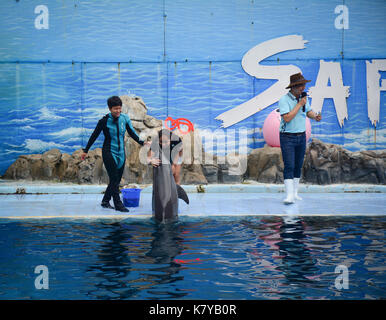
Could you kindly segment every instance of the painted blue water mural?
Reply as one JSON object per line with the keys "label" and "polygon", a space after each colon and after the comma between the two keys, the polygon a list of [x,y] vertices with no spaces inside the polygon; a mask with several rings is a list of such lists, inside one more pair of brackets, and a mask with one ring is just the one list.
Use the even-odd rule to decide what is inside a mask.
{"label": "painted blue water mural", "polygon": [[[348,29],[336,29],[335,21],[339,15],[333,12],[338,4],[334,1],[228,1],[113,1],[54,1],[46,4],[48,29],[36,29],[40,13],[33,12],[41,3],[16,1],[1,2],[0,9],[3,17],[0,21],[0,138],[0,175],[21,154],[41,153],[51,148],[59,148],[62,152],[71,153],[85,145],[98,120],[107,112],[106,99],[112,95],[141,96],[148,107],[148,114],[160,119],[184,117],[193,122],[196,128],[213,131],[220,128],[222,122],[215,120],[218,115],[251,99],[273,84],[275,80],[256,79],[245,72],[241,65],[242,56],[253,47],[265,41],[291,34],[300,34],[308,42],[305,49],[278,53],[262,61],[266,65],[296,65],[310,81],[308,87],[315,86],[321,60],[340,62],[344,85],[349,86],[350,95],[347,99],[348,118],[340,128],[333,100],[329,98],[324,100],[321,124],[312,122],[312,136],[326,142],[339,144],[351,151],[386,148],[385,116],[385,91],[380,92],[380,115],[376,130],[369,120],[367,113],[366,61],[385,58],[386,41],[382,26],[386,15],[386,4],[381,0],[363,3],[355,1],[345,1],[350,17]],[[276,103],[232,126],[232,129],[248,129],[248,150],[264,146],[262,128],[266,116],[277,107]],[[101,146],[101,136],[94,146]],[[385,72],[380,71],[381,80],[385,78]]]}
{"label": "painted blue water mural", "polygon": [[[192,121],[197,128],[215,130],[220,128],[220,122],[214,119],[217,115],[238,105],[265,90],[273,82],[269,80],[254,80],[243,71],[239,62],[206,63],[201,62],[163,63],[150,64],[126,63],[119,64],[111,63],[48,63],[42,64],[38,63],[0,64],[1,73],[7,74],[7,79],[2,78],[0,105],[0,116],[2,120],[0,127],[0,133],[3,138],[0,143],[2,155],[0,164],[2,172],[21,154],[40,153],[52,148],[58,148],[63,152],[70,153],[85,145],[98,120],[108,112],[106,98],[115,94],[141,96],[147,105],[149,114],[160,119],[184,117]],[[320,124],[313,122],[313,136],[327,142],[339,144],[350,150],[377,149],[385,149],[384,107],[385,99],[381,99],[381,120],[375,132],[368,119],[366,106],[361,98],[366,84],[358,79],[364,66],[364,61],[345,61],[342,65],[346,85],[350,86],[351,96],[347,99],[348,107],[348,118],[342,128],[338,125],[333,99],[326,99],[323,106],[323,120]],[[245,128],[249,129],[249,148],[263,147],[264,141],[261,130],[266,116],[277,107],[277,103],[233,126],[234,129]],[[299,64],[307,78],[316,79],[319,61],[303,61]],[[101,146],[103,136],[96,142],[95,147]],[[308,86],[314,85],[315,79]]]}

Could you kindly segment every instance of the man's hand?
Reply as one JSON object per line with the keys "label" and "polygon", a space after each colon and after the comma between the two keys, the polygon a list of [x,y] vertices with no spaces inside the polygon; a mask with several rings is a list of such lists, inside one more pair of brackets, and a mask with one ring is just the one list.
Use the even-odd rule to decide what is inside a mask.
{"label": "man's hand", "polygon": [[154,167],[158,167],[160,165],[161,161],[159,158],[152,158],[151,160],[150,158],[149,164],[150,164]]}
{"label": "man's hand", "polygon": [[315,113],[315,112],[311,110],[312,111],[307,112],[307,117],[308,117],[318,122],[321,121],[322,117],[321,114],[317,113]]}
{"label": "man's hand", "polygon": [[81,155],[81,161],[84,161],[87,155],[87,153],[83,152]]}

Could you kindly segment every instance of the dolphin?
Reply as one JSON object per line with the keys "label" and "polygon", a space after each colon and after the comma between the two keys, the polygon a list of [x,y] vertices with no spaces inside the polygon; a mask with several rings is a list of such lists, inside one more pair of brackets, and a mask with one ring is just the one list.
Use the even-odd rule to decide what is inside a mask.
{"label": "dolphin", "polygon": [[178,216],[178,198],[180,198],[189,204],[189,200],[187,195],[183,188],[175,183],[170,163],[163,163],[157,167],[153,167],[153,182],[152,205],[152,210],[153,216],[157,221],[162,222],[169,220],[176,220]]}

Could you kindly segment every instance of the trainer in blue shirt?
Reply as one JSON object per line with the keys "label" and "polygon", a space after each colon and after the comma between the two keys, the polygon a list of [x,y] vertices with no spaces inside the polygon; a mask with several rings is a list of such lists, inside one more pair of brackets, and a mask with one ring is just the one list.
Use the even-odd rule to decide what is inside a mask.
{"label": "trainer in blue shirt", "polygon": [[284,165],[284,180],[286,195],[283,203],[288,204],[292,203],[296,200],[301,200],[297,193],[303,164],[306,147],[306,116],[317,121],[321,121],[321,115],[314,113],[311,109],[305,93],[305,84],[311,81],[305,79],[301,73],[298,73],[290,76],[290,84],[286,87],[291,90],[279,100],[279,107],[281,116],[280,131],[280,144]]}

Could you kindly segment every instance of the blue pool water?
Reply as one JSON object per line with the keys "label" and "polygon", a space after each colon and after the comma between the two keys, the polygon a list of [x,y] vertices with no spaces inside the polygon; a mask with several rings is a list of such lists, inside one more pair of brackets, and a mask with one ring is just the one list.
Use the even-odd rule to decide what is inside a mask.
{"label": "blue pool water", "polygon": [[[0,225],[0,299],[373,299],[386,298],[385,235],[386,217],[301,217],[250,216],[203,218],[181,217],[178,222],[169,224],[158,224],[149,219],[103,220],[67,220],[63,219],[27,220],[3,220]],[[34,268],[39,265],[47,266],[49,273],[49,289],[36,290]],[[337,290],[334,280],[340,275],[335,273],[335,268],[339,265],[347,266],[349,272],[348,289]]]}

